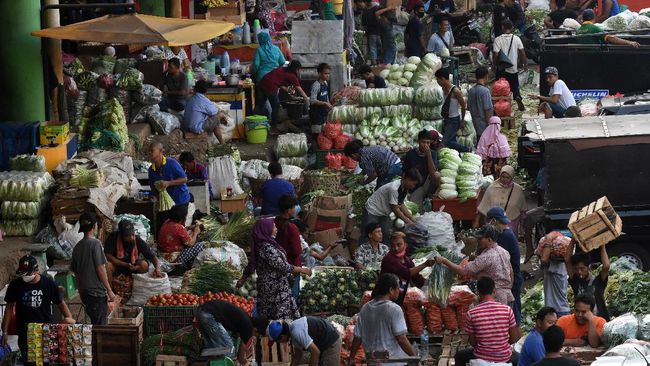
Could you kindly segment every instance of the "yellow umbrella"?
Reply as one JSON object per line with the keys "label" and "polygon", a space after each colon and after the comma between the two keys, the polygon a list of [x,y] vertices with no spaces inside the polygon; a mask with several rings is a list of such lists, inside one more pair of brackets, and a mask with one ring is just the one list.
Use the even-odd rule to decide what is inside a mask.
{"label": "yellow umbrella", "polygon": [[39,37],[83,41],[97,42],[111,44],[131,44],[181,46],[200,43],[217,37],[229,31],[234,27],[234,23],[204,20],[197,20],[170,18],[137,14],[127,15],[108,15],[90,20],[61,27],[56,27],[35,31],[30,34]]}

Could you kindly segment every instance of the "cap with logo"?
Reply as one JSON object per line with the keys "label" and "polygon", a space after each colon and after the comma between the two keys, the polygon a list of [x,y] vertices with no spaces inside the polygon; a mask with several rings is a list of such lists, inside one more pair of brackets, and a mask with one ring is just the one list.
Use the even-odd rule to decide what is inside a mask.
{"label": "cap with logo", "polygon": [[19,259],[18,266],[16,273],[16,275],[21,276],[29,275],[35,271],[38,267],[38,263],[35,257],[29,255],[25,255]]}
{"label": "cap with logo", "polygon": [[546,68],[545,67],[544,74],[548,74],[559,75],[559,72],[557,68],[552,66],[550,66]]}
{"label": "cap with logo", "polygon": [[503,224],[508,224],[510,223],[510,219],[508,218],[504,209],[500,207],[493,207],[488,211],[486,215],[488,219],[495,219],[498,221]]}

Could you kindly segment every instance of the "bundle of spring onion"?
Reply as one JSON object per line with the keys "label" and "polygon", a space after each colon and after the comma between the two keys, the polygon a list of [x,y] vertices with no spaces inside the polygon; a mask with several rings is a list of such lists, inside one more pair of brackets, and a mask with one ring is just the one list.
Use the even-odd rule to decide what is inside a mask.
{"label": "bundle of spring onion", "polygon": [[209,291],[216,293],[223,291],[233,292],[233,285],[234,279],[232,271],[222,264],[209,262],[211,263],[205,263],[189,273],[189,282],[190,292],[194,294],[201,295]]}
{"label": "bundle of spring onion", "polygon": [[[429,277],[428,292],[430,300],[434,303],[441,306],[446,307],[448,299],[455,277],[452,271],[446,266],[442,264],[437,264],[433,266],[432,271]],[[460,263],[462,258],[458,253],[448,251],[439,254],[456,264]]]}
{"label": "bundle of spring onion", "polygon": [[175,204],[174,200],[171,197],[167,191],[162,185],[162,181],[156,181],[155,185],[159,192],[158,199],[158,211],[163,212],[171,210]]}
{"label": "bundle of spring onion", "polygon": [[70,176],[69,182],[70,186],[80,188],[101,187],[105,181],[105,177],[103,173],[100,169],[89,169],[82,166],[77,166],[73,168],[71,178]]}
{"label": "bundle of spring onion", "polygon": [[214,242],[224,240],[232,242],[242,248],[246,248],[250,245],[249,240],[255,220],[252,216],[244,212],[238,212],[233,214],[227,223],[223,225],[219,223],[216,219],[209,217],[204,218],[199,222],[204,226],[205,230],[200,239],[208,242]]}

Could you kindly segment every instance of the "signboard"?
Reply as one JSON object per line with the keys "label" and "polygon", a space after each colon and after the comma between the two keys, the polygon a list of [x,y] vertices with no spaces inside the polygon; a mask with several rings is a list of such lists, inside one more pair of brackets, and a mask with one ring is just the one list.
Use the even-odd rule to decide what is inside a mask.
{"label": "signboard", "polygon": [[599,100],[609,95],[609,90],[603,89],[581,89],[577,90],[571,90],[572,95],[577,102],[583,99],[594,99]]}

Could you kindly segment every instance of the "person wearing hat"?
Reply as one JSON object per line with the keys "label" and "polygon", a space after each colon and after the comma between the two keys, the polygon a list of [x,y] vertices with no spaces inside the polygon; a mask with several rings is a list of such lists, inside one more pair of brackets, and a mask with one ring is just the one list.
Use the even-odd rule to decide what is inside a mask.
{"label": "person wearing hat", "polygon": [[595,12],[591,9],[585,9],[582,14],[582,25],[576,30],[577,42],[583,44],[601,44],[605,43],[629,46],[635,48],[639,48],[640,44],[634,41],[630,41],[608,34],[602,34],[606,31],[601,26],[594,24]]}
{"label": "person wearing hat", "polygon": [[521,324],[521,289],[523,282],[523,278],[520,269],[520,248],[519,243],[513,232],[509,227],[510,221],[502,207],[492,207],[487,213],[487,222],[495,226],[499,234],[496,240],[497,244],[508,251],[514,279],[512,289],[514,300],[513,310],[517,324]]}
{"label": "person wearing hat", "polygon": [[97,219],[94,213],[90,212],[84,212],[79,219],[79,232],[84,234],[83,239],[76,244],[72,253],[72,260],[70,265],[70,269],[74,274],[85,310],[93,325],[106,325],[108,313],[108,301],[115,301],[115,295],[112,290],[109,282],[106,267],[107,262],[101,242],[95,238],[94,234],[97,230]]}
{"label": "person wearing hat", "polygon": [[567,109],[572,106],[576,106],[575,100],[571,92],[564,81],[559,79],[559,73],[557,67],[549,66],[544,71],[546,81],[550,88],[549,96],[529,95],[530,98],[534,99],[538,99],[541,103],[539,107],[539,111],[544,113],[545,118],[563,118]]}
{"label": "person wearing hat", "polygon": [[145,241],[136,235],[133,223],[126,219],[122,219],[118,225],[118,231],[111,233],[106,240],[104,251],[107,257],[108,261],[106,266],[110,284],[115,276],[120,274],[129,275],[133,273],[148,273],[149,269],[149,265],[148,261],[152,262],[154,266],[153,277],[162,277],[159,261]]}
{"label": "person wearing hat", "polygon": [[440,174],[437,169],[438,160],[437,155],[437,150],[430,148],[433,140],[440,140],[439,135],[437,131],[422,130],[418,133],[417,140],[418,145],[406,153],[403,165],[403,171],[405,172],[413,168],[419,172],[422,178],[420,182],[411,192],[409,196],[409,200],[417,204],[421,209],[425,199],[429,197],[432,192],[439,186]]}
{"label": "person wearing hat", "polygon": [[320,317],[306,316],[290,322],[286,321],[274,321],[269,324],[268,329],[268,335],[273,341],[284,342],[288,342],[291,338],[293,349],[293,353],[291,359],[291,366],[296,366],[301,363],[303,351],[308,351],[310,354],[310,366],[339,366],[342,340],[338,332],[329,321]]}
{"label": "person wearing hat", "polygon": [[234,353],[234,341],[229,333],[235,333],[239,338],[241,342],[236,355],[239,366],[244,366],[248,365],[247,355],[251,352],[257,336],[265,333],[269,322],[268,318],[262,317],[250,316],[240,308],[226,301],[218,300],[214,300],[202,304],[194,310],[194,316],[197,321],[196,325],[203,339],[204,353],[209,353],[208,349],[215,348],[230,348]]}
{"label": "person wearing hat", "polygon": [[18,345],[20,349],[23,363],[27,364],[27,323],[53,323],[54,319],[52,311],[52,304],[57,305],[64,318],[64,322],[68,324],[74,324],[75,320],[63,299],[58,287],[52,278],[46,275],[40,275],[36,258],[30,255],[25,255],[19,259],[16,275],[19,277],[9,283],[5,297],[6,306],[2,323],[2,346],[7,347],[9,326],[15,316],[15,322],[18,335]]}
{"label": "person wearing hat", "polygon": [[512,293],[513,277],[513,271],[510,262],[510,254],[496,243],[498,236],[498,231],[496,227],[488,224],[476,231],[474,235],[478,242],[477,254],[474,260],[470,261],[464,268],[441,256],[436,256],[434,261],[445,265],[459,276],[477,279],[481,277],[488,277],[494,280],[496,288],[494,296],[495,300],[503,304],[512,305],[514,298]]}

